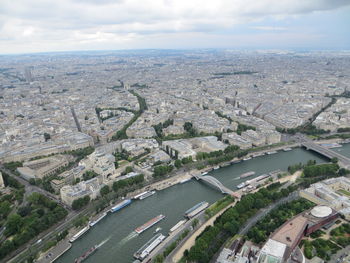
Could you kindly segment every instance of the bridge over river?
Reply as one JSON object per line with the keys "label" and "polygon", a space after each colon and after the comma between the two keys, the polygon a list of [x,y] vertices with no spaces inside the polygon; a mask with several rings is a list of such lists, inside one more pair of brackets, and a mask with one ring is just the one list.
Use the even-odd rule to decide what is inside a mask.
{"label": "bridge over river", "polygon": [[228,194],[234,197],[239,200],[241,197],[241,195],[239,193],[235,192],[232,190],[223,185],[219,180],[212,176],[206,175],[193,175],[193,176],[197,181],[201,180],[213,186],[218,189],[224,194]]}
{"label": "bridge over river", "polygon": [[311,141],[306,141],[308,142],[303,142],[300,144],[308,150],[311,150],[320,154],[330,159],[335,158],[337,158],[339,162],[339,165],[349,169],[350,167],[350,158],[346,157],[339,153],[327,148],[315,143]]}

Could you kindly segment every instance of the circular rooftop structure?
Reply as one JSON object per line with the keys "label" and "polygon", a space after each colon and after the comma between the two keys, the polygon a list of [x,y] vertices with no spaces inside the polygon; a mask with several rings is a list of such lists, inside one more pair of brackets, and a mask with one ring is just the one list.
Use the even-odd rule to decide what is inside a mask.
{"label": "circular rooftop structure", "polygon": [[332,214],[332,209],[330,207],[326,206],[318,206],[314,207],[311,211],[311,214],[315,217],[319,218],[323,218],[328,216]]}

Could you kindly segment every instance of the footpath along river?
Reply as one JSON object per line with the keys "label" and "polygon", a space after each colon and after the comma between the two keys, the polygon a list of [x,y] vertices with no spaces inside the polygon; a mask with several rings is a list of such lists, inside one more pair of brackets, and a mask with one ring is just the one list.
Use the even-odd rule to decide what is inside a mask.
{"label": "footpath along river", "polygon": [[[103,245],[92,255],[83,262],[90,263],[96,262],[103,263],[129,263],[133,261],[133,254],[154,235],[154,230],[158,227],[162,228],[161,233],[167,234],[170,228],[183,219],[183,215],[185,211],[201,201],[206,201],[211,204],[223,197],[219,191],[201,182],[191,181],[168,188],[158,192],[152,196],[140,201],[133,201],[130,205],[115,213],[109,214],[80,238],[74,242],[72,248],[59,258],[56,262],[61,263],[70,263],[93,246],[105,241]],[[296,148],[291,151],[285,152],[281,151],[276,154],[263,156],[215,170],[209,173],[231,189],[236,190],[236,186],[243,181],[248,179],[238,179],[240,175],[249,171],[254,171],[257,173],[249,179],[279,169],[286,170],[289,165],[301,162],[305,163],[309,159],[315,160],[319,163],[328,161],[327,160],[312,152],[307,151],[300,148]],[[164,214],[166,218],[154,226],[139,235],[133,232],[133,230],[159,214]],[[340,148],[333,149],[345,155],[350,157],[350,143]]]}

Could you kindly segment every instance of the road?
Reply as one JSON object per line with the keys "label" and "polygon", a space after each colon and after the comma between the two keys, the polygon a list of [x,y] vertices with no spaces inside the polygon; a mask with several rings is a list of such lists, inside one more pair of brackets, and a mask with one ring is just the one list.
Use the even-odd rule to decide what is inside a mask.
{"label": "road", "polygon": [[279,206],[285,203],[298,199],[299,197],[298,191],[296,191],[287,196],[288,197],[283,198],[267,207],[260,210],[256,215],[249,219],[243,227],[239,232],[238,235],[245,235],[249,230],[252,227],[261,219],[267,215],[270,211]]}

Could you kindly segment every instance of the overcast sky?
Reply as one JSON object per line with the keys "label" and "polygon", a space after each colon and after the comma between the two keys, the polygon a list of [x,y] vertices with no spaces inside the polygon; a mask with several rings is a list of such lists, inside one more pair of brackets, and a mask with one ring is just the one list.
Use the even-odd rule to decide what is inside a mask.
{"label": "overcast sky", "polygon": [[161,48],[165,49],[208,48],[258,49],[331,49],[335,50],[344,49],[350,50],[350,0],[0,0],[0,54],[58,51],[83,50],[104,50]]}

